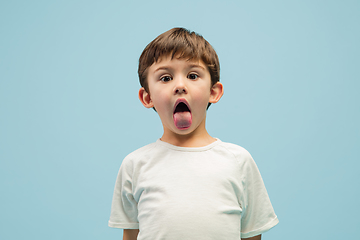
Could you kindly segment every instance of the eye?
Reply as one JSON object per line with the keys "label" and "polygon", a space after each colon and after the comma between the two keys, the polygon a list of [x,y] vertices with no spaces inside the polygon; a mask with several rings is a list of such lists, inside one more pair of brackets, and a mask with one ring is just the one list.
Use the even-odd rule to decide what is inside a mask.
{"label": "eye", "polygon": [[192,73],[188,75],[188,78],[192,80],[194,80],[198,78],[198,75],[193,73]]}
{"label": "eye", "polygon": [[165,82],[171,81],[172,79],[172,77],[170,76],[166,76],[168,75],[162,77],[161,76],[160,81]]}

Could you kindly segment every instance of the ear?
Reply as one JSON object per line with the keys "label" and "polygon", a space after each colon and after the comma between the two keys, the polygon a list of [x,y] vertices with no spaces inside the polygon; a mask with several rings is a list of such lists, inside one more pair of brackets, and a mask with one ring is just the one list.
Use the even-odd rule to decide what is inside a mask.
{"label": "ear", "polygon": [[221,98],[224,92],[222,83],[218,82],[216,83],[212,86],[210,94],[209,103],[217,103]]}
{"label": "ear", "polygon": [[140,87],[139,94],[139,98],[141,102],[146,108],[150,108],[154,107],[154,105],[152,101],[149,93],[142,87],[141,89]]}

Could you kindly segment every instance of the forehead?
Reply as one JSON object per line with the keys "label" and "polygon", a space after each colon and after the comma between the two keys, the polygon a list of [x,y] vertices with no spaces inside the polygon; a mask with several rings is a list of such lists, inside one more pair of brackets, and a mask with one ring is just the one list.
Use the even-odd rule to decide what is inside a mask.
{"label": "forehead", "polygon": [[205,64],[202,60],[198,59],[190,58],[191,59],[177,56],[173,57],[169,55],[160,58],[150,66],[149,71],[150,72],[155,72],[162,69],[171,69],[175,70],[177,69],[198,68],[205,71],[207,68]]}

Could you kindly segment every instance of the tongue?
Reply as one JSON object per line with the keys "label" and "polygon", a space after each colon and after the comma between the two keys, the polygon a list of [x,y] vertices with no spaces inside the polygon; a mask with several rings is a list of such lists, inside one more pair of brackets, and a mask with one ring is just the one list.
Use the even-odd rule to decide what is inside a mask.
{"label": "tongue", "polygon": [[189,128],[192,122],[192,117],[190,112],[186,111],[184,112],[178,112],[174,113],[173,117],[174,119],[175,126],[179,129],[184,129]]}

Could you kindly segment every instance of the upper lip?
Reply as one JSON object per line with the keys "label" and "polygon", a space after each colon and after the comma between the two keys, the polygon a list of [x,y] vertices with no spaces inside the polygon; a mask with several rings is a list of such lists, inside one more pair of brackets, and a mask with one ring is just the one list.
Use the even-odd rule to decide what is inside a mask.
{"label": "upper lip", "polygon": [[186,104],[186,105],[191,113],[191,109],[189,104],[185,98],[180,98],[178,99],[177,99],[176,103],[175,101],[173,112],[175,112],[175,110],[179,103],[183,103]]}

